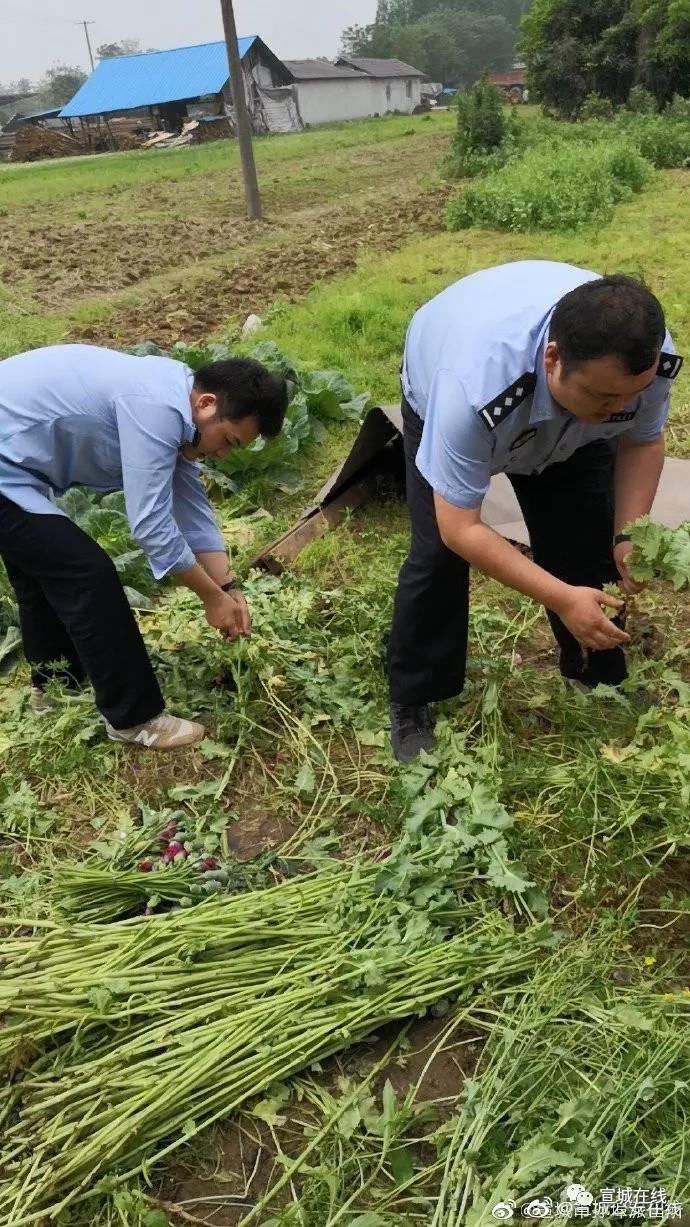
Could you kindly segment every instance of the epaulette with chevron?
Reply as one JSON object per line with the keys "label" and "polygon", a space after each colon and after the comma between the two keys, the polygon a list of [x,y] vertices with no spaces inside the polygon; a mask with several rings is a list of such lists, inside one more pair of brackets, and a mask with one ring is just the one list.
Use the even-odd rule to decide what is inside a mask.
{"label": "epaulette with chevron", "polygon": [[505,420],[528,397],[533,394],[536,386],[536,376],[534,372],[528,372],[523,375],[493,400],[486,405],[479,411],[482,419],[489,430],[493,430]]}
{"label": "epaulette with chevron", "polygon": [[657,371],[657,375],[668,379],[674,380],[680,372],[684,362],[684,358],[679,355],[665,352],[661,352]]}

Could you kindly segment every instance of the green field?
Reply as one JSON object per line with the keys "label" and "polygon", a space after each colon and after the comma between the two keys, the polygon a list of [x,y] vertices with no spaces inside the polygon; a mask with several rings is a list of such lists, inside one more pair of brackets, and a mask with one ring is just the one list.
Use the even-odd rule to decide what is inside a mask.
{"label": "green field", "polygon": [[[194,1222],[227,1227],[488,1227],[495,1202],[560,1196],[565,1185],[666,1188],[670,1197],[690,1201],[686,1113],[690,1063],[689,861],[690,641],[687,595],[658,582],[633,603],[630,686],[581,697],[562,688],[545,614],[525,598],[475,577],[468,685],[460,699],[441,705],[438,751],[427,763],[403,769],[387,750],[383,641],[408,534],[405,506],[390,497],[362,508],[304,551],[284,576],[248,579],[255,637],[231,649],[213,637],[191,596],[164,587],[140,621],[172,710],[201,718],[209,735],[198,751],[159,759],[107,743],[89,694],[57,697],[54,716],[37,718],[27,709],[27,670],[8,651],[0,697],[0,1068],[9,1070],[0,1101],[0,1221],[78,1227],[157,1227]],[[230,341],[250,309],[265,315],[262,334],[306,369],[337,368],[378,403],[394,401],[404,329],[418,305],[460,276],[503,260],[547,257],[643,277],[662,298],[679,353],[690,353],[690,264],[686,199],[690,171],[660,172],[648,192],[620,205],[611,224],[576,234],[443,230],[443,205],[453,188],[438,175],[453,120],[440,114],[369,122],[257,142],[268,220],[254,230],[244,221],[237,165],[226,143],[165,154],[128,154],[0,170],[0,354],[71,337],[107,343]],[[171,817],[222,864],[244,928],[222,962],[213,945],[228,924],[223,895],[175,914],[170,925],[196,925],[189,944],[167,949],[165,917],[81,929],[83,923],[143,911],[150,876],[135,871]],[[354,436],[357,424],[345,420],[298,452],[301,489],[281,492],[266,478],[252,480],[235,500],[212,490],[238,569],[307,506]],[[675,456],[690,456],[688,373],[678,379],[668,443]],[[159,875],[162,911],[191,888],[183,865]],[[204,1047],[197,1028],[212,1022],[212,999],[227,1027]],[[313,872],[320,891],[311,911],[293,884]],[[270,926],[292,896],[283,945],[271,946]],[[114,520],[107,530],[114,556],[130,547]],[[460,947],[444,992],[436,960],[448,958]],[[24,957],[22,942],[33,929],[43,936]],[[638,686],[649,688],[657,706],[640,705]],[[158,1038],[138,1040],[150,1016]],[[128,582],[146,584],[137,561]],[[250,1089],[237,1090],[246,1059]],[[276,890],[262,912],[259,891]]]}

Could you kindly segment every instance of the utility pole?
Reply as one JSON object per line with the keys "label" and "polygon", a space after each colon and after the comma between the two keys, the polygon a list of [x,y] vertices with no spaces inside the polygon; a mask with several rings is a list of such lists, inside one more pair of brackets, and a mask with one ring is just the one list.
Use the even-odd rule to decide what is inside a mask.
{"label": "utility pole", "polygon": [[231,79],[231,84],[248,215],[249,220],[260,220],[262,216],[262,209],[253,150],[251,125],[246,100],[243,71],[239,51],[235,18],[233,8],[233,0],[221,0],[221,6]]}
{"label": "utility pole", "polygon": [[82,20],[84,21],[75,22],[75,24],[83,26],[85,35],[92,72],[94,71],[95,65],[88,28],[92,24],[96,24],[92,21]]}

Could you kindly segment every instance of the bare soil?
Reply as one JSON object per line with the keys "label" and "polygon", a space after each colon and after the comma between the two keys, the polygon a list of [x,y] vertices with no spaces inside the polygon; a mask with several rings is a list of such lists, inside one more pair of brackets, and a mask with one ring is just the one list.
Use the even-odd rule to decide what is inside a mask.
{"label": "bare soil", "polygon": [[10,291],[17,307],[73,320],[66,338],[119,346],[152,338],[164,345],[179,339],[196,343],[278,300],[294,303],[316,282],[352,269],[363,251],[385,252],[416,235],[441,230],[445,189],[429,185],[448,148],[448,128],[429,124],[382,130],[377,141],[308,148],[299,141],[273,146],[259,168],[265,220],[252,226],[246,219],[242,184],[238,168],[218,158],[203,166],[191,160],[175,177],[107,184],[98,192],[97,165],[91,186],[8,212],[0,229],[0,293]]}
{"label": "bare soil", "polygon": [[363,251],[386,252],[415,235],[441,230],[444,189],[414,193],[405,199],[390,196],[370,202],[366,207],[327,209],[303,218],[305,223],[278,242],[270,240],[282,230],[265,223],[260,229],[264,243],[248,243],[246,231],[238,227],[234,266],[205,271],[199,279],[176,280],[140,305],[126,306],[102,321],[71,330],[72,339],[118,346],[150,339],[166,347],[183,337],[189,343],[202,343],[231,319],[241,322],[252,312],[259,314],[278,299],[292,303],[302,298],[315,282],[352,270]]}

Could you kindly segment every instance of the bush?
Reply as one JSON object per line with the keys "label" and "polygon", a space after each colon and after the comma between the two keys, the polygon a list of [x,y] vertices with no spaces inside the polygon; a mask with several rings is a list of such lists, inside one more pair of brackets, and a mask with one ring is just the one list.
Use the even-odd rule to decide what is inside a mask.
{"label": "bush", "polygon": [[559,122],[542,118],[521,125],[524,130],[523,143],[533,146],[549,141],[554,145],[587,144],[595,145],[619,141],[637,150],[654,166],[660,169],[680,169],[690,166],[690,100],[677,98],[663,114],[647,114],[620,109],[613,120],[594,119],[582,120],[576,123]]}
{"label": "bush", "polygon": [[664,113],[664,117],[677,122],[690,123],[690,98],[685,98],[676,93]]}
{"label": "bush", "polygon": [[446,224],[451,231],[475,225],[492,229],[513,231],[579,229],[588,224],[601,224],[610,220],[616,203],[644,189],[652,177],[652,169],[636,150],[620,142],[596,145],[572,142],[559,149],[543,143],[480,182],[470,186],[446,208]]}
{"label": "bush", "polygon": [[614,110],[613,106],[610,100],[595,92],[590,92],[585,99],[579,113],[579,118],[584,121],[601,119],[608,120],[613,118]]}
{"label": "bush", "polygon": [[626,142],[634,145],[645,158],[659,169],[680,169],[690,165],[690,121],[676,122],[665,114],[650,116],[646,115],[626,117],[624,130]]}
{"label": "bush", "polygon": [[515,117],[506,118],[500,91],[484,78],[478,82],[466,93],[459,93],[456,100],[457,126],[451,153],[444,169],[450,177],[471,177],[489,172],[502,166],[514,152],[519,124]]}
{"label": "bush", "polygon": [[656,100],[653,94],[643,86],[638,85],[631,88],[627,103],[627,109],[634,113],[645,115],[651,115],[656,114],[658,109]]}

